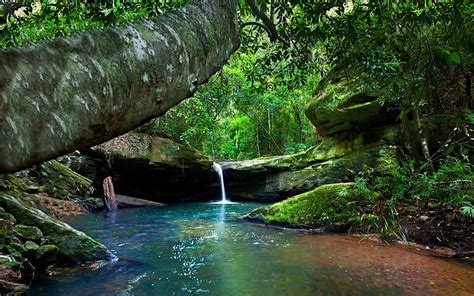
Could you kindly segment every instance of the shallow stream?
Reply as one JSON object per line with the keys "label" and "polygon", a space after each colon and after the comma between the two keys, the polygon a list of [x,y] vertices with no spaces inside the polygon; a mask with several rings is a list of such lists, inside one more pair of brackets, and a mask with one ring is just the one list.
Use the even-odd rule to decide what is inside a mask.
{"label": "shallow stream", "polygon": [[450,261],[419,254],[399,247],[388,246],[346,235],[308,235],[248,224],[237,220],[239,216],[259,206],[255,203],[243,203],[227,205],[213,205],[206,203],[196,203],[156,208],[142,208],[121,210],[114,216],[106,217],[102,214],[85,215],[69,221],[72,225],[104,243],[120,260],[105,265],[97,264],[60,270],[53,276],[35,280],[29,291],[30,295],[272,295],[448,295],[474,295],[474,270]]}

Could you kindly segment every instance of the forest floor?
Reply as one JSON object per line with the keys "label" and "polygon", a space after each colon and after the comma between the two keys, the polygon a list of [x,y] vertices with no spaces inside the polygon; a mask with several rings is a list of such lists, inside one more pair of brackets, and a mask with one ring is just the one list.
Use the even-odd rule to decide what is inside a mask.
{"label": "forest floor", "polygon": [[474,251],[474,224],[471,218],[461,214],[458,209],[452,206],[434,207],[436,200],[421,200],[416,203],[406,204],[399,203],[396,207],[400,220],[400,225],[405,228],[408,235],[407,239],[431,247],[437,246],[450,248],[457,253]]}

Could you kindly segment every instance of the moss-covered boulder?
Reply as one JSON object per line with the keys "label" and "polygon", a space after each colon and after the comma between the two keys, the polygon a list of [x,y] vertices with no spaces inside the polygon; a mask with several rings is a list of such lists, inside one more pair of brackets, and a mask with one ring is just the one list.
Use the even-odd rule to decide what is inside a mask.
{"label": "moss-covered boulder", "polygon": [[316,228],[327,231],[342,231],[346,230],[351,226],[351,222],[357,218],[360,207],[377,198],[378,194],[368,190],[361,192],[354,190],[354,183],[337,183],[331,184],[323,185],[315,189],[272,205],[259,208],[246,215],[244,219],[251,221],[302,228]]}
{"label": "moss-covered boulder", "polygon": [[17,257],[22,257],[28,251],[26,247],[23,244],[19,243],[13,242],[9,244],[6,249],[7,253],[12,254],[18,253],[20,256]]}
{"label": "moss-covered boulder", "polygon": [[380,103],[380,95],[378,90],[374,90],[368,82],[364,80],[364,72],[358,69],[335,69],[320,84],[316,90],[316,94],[311,102],[308,106],[306,112],[307,116],[317,129],[319,134],[323,136],[332,135],[343,132],[352,131],[358,131],[370,128],[383,126],[395,122],[397,116],[397,112],[391,112]]}
{"label": "moss-covered boulder", "polygon": [[37,249],[35,257],[33,260],[35,267],[41,270],[44,269],[55,262],[57,258],[57,256],[59,252],[59,248],[54,245],[42,245]]}
{"label": "moss-covered boulder", "polygon": [[55,197],[64,198],[64,197],[73,198],[79,196],[87,196],[90,191],[92,184],[91,180],[77,173],[62,163],[57,160],[51,160],[40,165],[37,169],[40,172],[38,180],[39,191],[44,192],[51,196]]}
{"label": "moss-covered boulder", "polygon": [[[0,192],[0,206],[13,215],[18,221],[22,221],[23,225],[38,227],[51,243],[58,247],[58,253],[61,260],[65,261],[82,262],[107,257],[107,250],[105,246],[99,243],[82,232],[79,231],[62,222],[50,217],[43,212],[26,204],[17,198],[7,193]],[[10,231],[9,237],[11,237],[12,230],[5,227],[5,231]],[[6,220],[0,220],[0,227],[2,224],[1,222]]]}
{"label": "moss-covered boulder", "polygon": [[25,240],[30,240],[39,243],[43,237],[43,234],[39,228],[35,226],[28,226],[20,224],[16,225],[15,226],[15,230],[19,237]]}

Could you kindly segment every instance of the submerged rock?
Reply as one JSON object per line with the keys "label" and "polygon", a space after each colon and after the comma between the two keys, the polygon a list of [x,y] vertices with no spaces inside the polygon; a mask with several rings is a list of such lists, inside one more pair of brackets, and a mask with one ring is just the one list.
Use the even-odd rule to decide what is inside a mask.
{"label": "submerged rock", "polygon": [[[60,221],[50,217],[43,212],[37,209],[27,205],[17,198],[7,193],[0,193],[0,205],[26,226],[34,226],[40,229],[43,234],[48,238],[49,242],[57,246],[60,259],[64,261],[81,262],[93,260],[107,257],[107,248],[85,234]],[[12,236],[12,229],[5,228],[5,231],[10,231],[8,237]],[[0,226],[2,225],[1,221],[6,221],[0,219]]]}

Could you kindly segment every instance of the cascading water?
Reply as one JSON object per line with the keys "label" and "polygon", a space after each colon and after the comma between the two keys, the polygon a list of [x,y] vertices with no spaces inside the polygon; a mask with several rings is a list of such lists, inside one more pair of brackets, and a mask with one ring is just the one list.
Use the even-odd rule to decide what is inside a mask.
{"label": "cascading water", "polygon": [[224,182],[224,178],[222,168],[218,163],[214,162],[212,168],[213,166],[213,170],[218,174],[220,183],[221,191],[221,200],[217,202],[214,202],[214,204],[232,204],[232,202],[228,201],[226,195]]}

